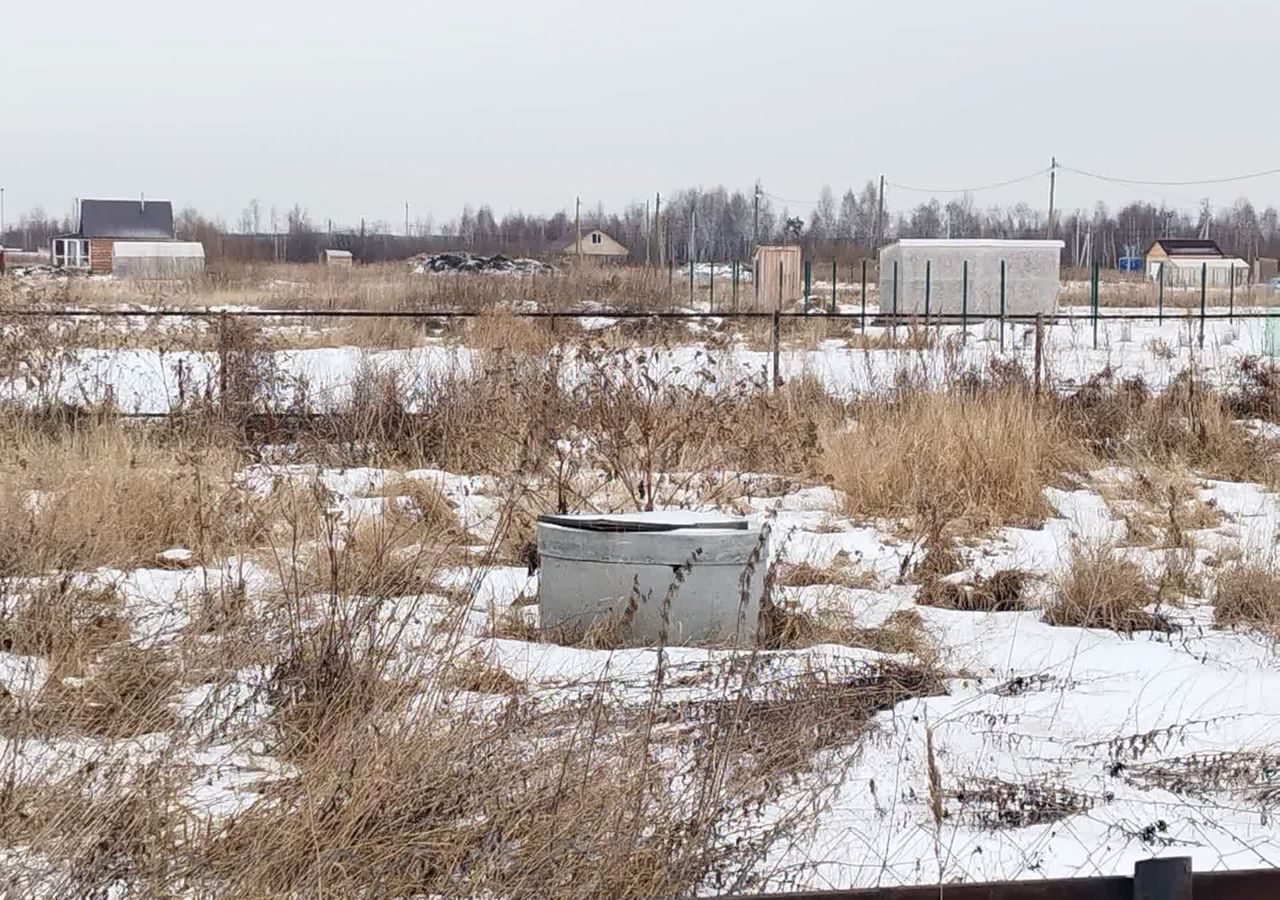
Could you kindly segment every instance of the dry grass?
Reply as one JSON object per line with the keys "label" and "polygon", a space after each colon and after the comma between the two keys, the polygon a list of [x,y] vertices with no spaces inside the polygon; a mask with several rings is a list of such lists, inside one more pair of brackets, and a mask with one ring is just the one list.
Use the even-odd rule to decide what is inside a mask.
{"label": "dry grass", "polygon": [[[50,896],[102,895],[120,882],[142,896],[173,896],[182,878],[217,896],[668,896],[758,889],[761,871],[798,839],[882,709],[942,689],[938,652],[914,609],[871,627],[837,611],[764,606],[760,647],[741,649],[724,669],[679,670],[659,656],[650,681],[523,685],[476,647],[469,603],[440,602],[441,568],[467,562],[468,536],[443,493],[428,480],[388,481],[383,513],[348,519],[316,485],[283,486],[267,497],[245,495],[233,473],[269,451],[321,463],[431,466],[500,476],[498,526],[487,561],[521,562],[537,511],[655,505],[696,496],[719,471],[757,471],[811,485],[828,473],[858,514],[911,518],[920,538],[919,601],[962,610],[1023,609],[1026,578],[1012,571],[950,589],[956,537],[971,529],[1044,517],[1043,486],[1109,461],[1143,464],[1151,486],[1134,490],[1166,531],[1187,533],[1212,521],[1190,492],[1188,471],[1267,476],[1271,455],[1233,422],[1230,403],[1185,379],[1165,398],[1103,381],[1067,399],[1033,398],[1014,378],[958,382],[940,393],[912,389],[847,406],[802,377],[775,392],[702,359],[692,381],[666,374],[664,351],[579,341],[584,388],[565,388],[565,357],[539,328],[492,313],[473,322],[487,348],[473,372],[426,376],[366,369],[351,404],[331,415],[284,423],[263,411],[262,345],[253,334],[224,337],[221,347],[235,402],[227,411],[197,392],[187,413],[148,430],[128,428],[106,413],[50,408],[5,432],[0,483],[0,636],[9,652],[43,657],[52,675],[39,692],[3,702],[4,733],[104,741],[93,774],[0,778],[0,840],[22,846],[58,877]],[[158,550],[185,545],[205,564],[249,554],[277,576],[266,599],[233,579],[204,585],[180,634],[158,648],[133,645],[120,598],[57,577],[67,568],[150,563]],[[1078,548],[1045,615],[1048,622],[1130,631],[1163,626],[1148,609],[1158,596],[1139,570],[1111,549]],[[217,821],[186,805],[197,719],[190,709],[193,684],[233,707],[212,717],[219,742],[264,749],[290,764],[284,775],[234,787],[242,804]],[[290,302],[319,287],[333,303],[479,303],[482,284],[388,275],[385,294],[359,278],[307,283]],[[771,652],[834,642],[894,654],[894,663],[780,677]],[[1218,623],[1270,629],[1273,587],[1242,589],[1226,572],[1217,587]],[[796,565],[779,573],[784,586],[868,587],[852,568]],[[169,748],[152,763],[109,766],[112,741],[146,735]],[[1010,804],[1007,785],[983,785],[959,799],[938,777],[934,794],[967,810]],[[1171,551],[1159,598],[1171,599],[1196,587],[1186,550]],[[518,607],[492,626],[502,637],[541,639]],[[1051,821],[1063,804],[1032,796],[1031,821]],[[607,649],[622,643],[607,627],[580,640]],[[631,286],[589,276],[606,297]],[[35,594],[17,576],[48,573]],[[534,284],[501,288],[511,304]],[[405,346],[416,334],[372,335]],[[763,825],[754,810],[784,810]],[[569,298],[558,283],[546,296]]]}
{"label": "dry grass", "polygon": [[933,578],[923,583],[916,597],[916,603],[941,608],[965,611],[1006,612],[1023,611],[1027,609],[1024,593],[1029,576],[1026,572],[1014,569],[996,571],[990,578],[978,577],[968,584]]}
{"label": "dry grass", "polygon": [[1058,417],[1028,395],[1012,389],[974,395],[966,392],[911,393],[885,402],[867,402],[854,407],[853,420],[846,428],[827,432],[822,441],[824,467],[836,487],[846,493],[850,515],[904,517],[930,506],[944,519],[964,518],[982,525],[1038,523],[1049,513],[1041,488],[1067,472],[1083,472],[1091,461]]}
{"label": "dry grass", "polygon": [[1218,574],[1213,596],[1214,620],[1219,627],[1243,627],[1256,629],[1274,640],[1280,640],[1280,575],[1273,568],[1249,564],[1236,564]]}
{"label": "dry grass", "polygon": [[92,589],[77,586],[67,577],[60,577],[8,600],[0,613],[0,649],[8,653],[44,657],[56,677],[82,675],[98,652],[104,648],[129,639],[129,629],[123,615],[122,602],[115,590],[109,587]]}
{"label": "dry grass", "polygon": [[1066,570],[1059,576],[1052,599],[1044,610],[1044,620],[1051,625],[1112,630],[1128,634],[1135,631],[1168,630],[1163,618],[1147,610],[1156,602],[1156,596],[1141,567],[1121,555],[1114,547],[1105,544],[1083,545],[1074,545]]}
{"label": "dry grass", "polygon": [[0,537],[10,570],[37,573],[53,568],[151,563],[159,552],[176,546],[191,549],[201,556],[221,556],[259,542],[266,524],[262,509],[254,504],[234,480],[235,455],[216,448],[164,445],[130,435],[122,427],[108,424],[62,438],[10,433],[6,448],[0,492]]}
{"label": "dry grass", "polygon": [[874,573],[869,571],[856,571],[834,564],[824,567],[816,566],[806,562],[783,566],[777,577],[776,584],[781,587],[835,586],[853,589],[874,589],[877,583]]}

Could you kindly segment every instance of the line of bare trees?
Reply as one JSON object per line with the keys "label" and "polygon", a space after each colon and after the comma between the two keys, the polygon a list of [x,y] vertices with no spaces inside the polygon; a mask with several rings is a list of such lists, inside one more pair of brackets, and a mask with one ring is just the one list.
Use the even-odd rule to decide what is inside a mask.
{"label": "line of bare trees", "polygon": [[[1047,213],[1026,204],[980,207],[969,194],[944,202],[932,197],[911,207],[894,208],[889,196],[880,229],[876,227],[880,199],[875,182],[868,181],[860,191],[850,188],[839,195],[824,186],[815,202],[795,205],[763,193],[757,206],[753,194],[724,188],[686,189],[610,211],[600,205],[582,212],[583,228],[600,227],[629,248],[632,260],[721,261],[747,258],[755,242],[801,242],[811,256],[870,253],[877,237],[1034,238],[1047,235]],[[514,211],[498,218],[489,205],[466,206],[458,217],[440,223],[420,218],[407,223],[363,222],[335,227],[331,221],[316,222],[300,204],[282,212],[262,210],[256,200],[248,204],[232,228],[189,207],[178,211],[175,222],[178,238],[205,242],[207,254],[294,261],[312,260],[323,246],[350,248],[362,259],[377,260],[450,249],[527,254],[552,253],[575,236],[575,219],[567,209],[546,216]],[[1116,266],[1120,257],[1141,253],[1158,237],[1212,237],[1228,251],[1250,261],[1258,257],[1280,257],[1280,216],[1273,205],[1259,211],[1248,199],[1241,199],[1229,207],[1215,210],[1206,199],[1195,214],[1136,200],[1114,211],[1100,203],[1092,209],[1059,212],[1054,234],[1066,242],[1065,264]],[[0,237],[0,244],[33,249],[47,247],[52,236],[75,229],[69,217],[50,216],[38,207],[20,216]]]}

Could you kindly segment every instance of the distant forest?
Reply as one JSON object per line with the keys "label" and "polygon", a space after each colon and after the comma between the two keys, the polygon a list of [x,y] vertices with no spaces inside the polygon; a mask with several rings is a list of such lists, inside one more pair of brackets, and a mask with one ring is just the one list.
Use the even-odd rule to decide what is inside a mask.
{"label": "distant forest", "polygon": [[[839,195],[825,186],[815,201],[798,205],[762,193],[757,214],[754,193],[724,189],[685,189],[661,198],[661,214],[655,215],[658,198],[632,203],[620,211],[582,208],[582,228],[600,227],[631,249],[631,261],[687,261],[691,253],[699,261],[746,259],[754,242],[801,242],[812,257],[855,258],[894,238],[1041,238],[1047,234],[1047,211],[1026,205],[979,207],[969,194],[944,202],[934,198],[912,207],[894,207],[892,193],[887,197],[881,230],[877,230],[878,191],[873,181],[858,191],[850,189]],[[450,249],[513,255],[544,254],[573,237],[575,225],[572,210],[537,216],[516,211],[497,219],[489,205],[466,206],[457,218],[438,223],[426,218],[399,224],[382,221],[337,224],[315,220],[301,204],[285,211],[265,210],[252,200],[233,224],[210,218],[190,206],[177,212],[178,237],[205,242],[207,255],[309,262],[325,245],[352,249],[360,259],[375,260]],[[1280,257],[1280,216],[1273,205],[1260,211],[1244,198],[1227,208],[1214,208],[1206,199],[1195,214],[1138,200],[1113,211],[1101,203],[1090,211],[1062,210],[1056,216],[1055,237],[1065,240],[1064,265],[1087,265],[1092,259],[1109,268],[1129,249],[1140,255],[1157,237],[1212,237],[1227,251],[1251,261],[1258,257]],[[32,249],[47,247],[51,236],[73,230],[71,218],[51,216],[36,207],[10,223],[0,243]]]}

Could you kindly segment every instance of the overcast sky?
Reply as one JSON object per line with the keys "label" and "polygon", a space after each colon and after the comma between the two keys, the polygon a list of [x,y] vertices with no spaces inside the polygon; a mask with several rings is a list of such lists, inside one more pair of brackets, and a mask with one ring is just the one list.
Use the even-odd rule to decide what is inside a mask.
{"label": "overcast sky", "polygon": [[[679,187],[724,185],[749,191],[757,176],[774,195],[810,201],[825,182],[838,192],[884,173],[895,184],[943,188],[984,185],[1047,167],[1051,154],[1080,169],[1151,181],[1219,177],[1280,166],[1280,4],[1272,0],[883,0],[715,0],[539,0],[461,3],[432,0],[159,2],[155,0],[4,2],[0,23],[0,174],[10,221],[32,205],[65,212],[75,196],[164,197],[234,222],[251,197],[281,210],[300,202],[318,222],[403,221],[406,200],[414,214],[451,219],[466,202],[537,213],[572,207],[574,196],[612,208]],[[1132,188],[1062,174],[1058,202],[1064,210],[1138,198],[1192,208],[1203,195],[1222,206],[1247,193],[1259,207],[1280,202],[1280,176],[1216,187]],[[973,195],[977,203],[1046,202],[1046,178]],[[920,196],[894,189],[888,201],[895,209],[918,202]]]}

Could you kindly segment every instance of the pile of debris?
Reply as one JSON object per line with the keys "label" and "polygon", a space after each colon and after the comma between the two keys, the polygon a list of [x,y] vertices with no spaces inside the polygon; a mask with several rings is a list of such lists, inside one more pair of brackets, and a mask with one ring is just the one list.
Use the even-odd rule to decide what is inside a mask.
{"label": "pile of debris", "polygon": [[465,273],[488,274],[535,275],[552,274],[556,271],[553,266],[534,259],[524,258],[512,259],[502,255],[485,256],[462,252],[450,253],[420,254],[409,261],[414,274],[465,272]]}

